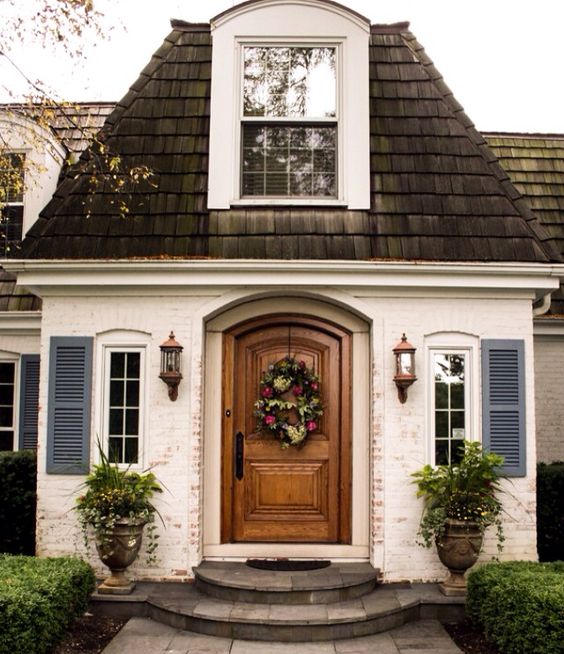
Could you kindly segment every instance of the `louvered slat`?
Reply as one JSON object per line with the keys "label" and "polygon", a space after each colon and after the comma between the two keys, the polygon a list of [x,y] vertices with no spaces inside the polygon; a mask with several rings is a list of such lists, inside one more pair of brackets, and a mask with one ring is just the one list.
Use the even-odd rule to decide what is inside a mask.
{"label": "louvered slat", "polygon": [[47,472],[59,474],[80,474],[88,471],[89,461],[91,387],[92,379],[92,339],[87,337],[52,337],[50,348],[49,391],[48,421]]}

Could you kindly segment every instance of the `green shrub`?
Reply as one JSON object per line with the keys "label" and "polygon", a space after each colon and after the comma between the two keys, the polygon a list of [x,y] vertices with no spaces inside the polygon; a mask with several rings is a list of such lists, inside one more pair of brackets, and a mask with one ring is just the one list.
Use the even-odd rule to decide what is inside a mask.
{"label": "green shrub", "polygon": [[0,654],[43,654],[62,637],[72,621],[86,610],[88,599],[95,586],[94,572],[86,562],[72,558],[45,559],[21,556],[0,555]]}
{"label": "green shrub", "polygon": [[25,450],[13,452],[0,452],[0,526],[0,552],[15,554],[26,554],[33,555],[35,551],[36,478],[36,451]]}
{"label": "green shrub", "polygon": [[564,562],[548,563],[518,562],[485,564],[470,573],[468,579],[467,613],[471,619],[481,624],[487,637],[498,646],[502,653],[521,654],[556,654],[561,652],[564,639]]}
{"label": "green shrub", "polygon": [[564,547],[564,505],[562,501],[564,494],[564,462],[557,462],[547,465],[542,463],[537,466],[537,541],[538,553],[540,561],[555,561],[563,557]]}

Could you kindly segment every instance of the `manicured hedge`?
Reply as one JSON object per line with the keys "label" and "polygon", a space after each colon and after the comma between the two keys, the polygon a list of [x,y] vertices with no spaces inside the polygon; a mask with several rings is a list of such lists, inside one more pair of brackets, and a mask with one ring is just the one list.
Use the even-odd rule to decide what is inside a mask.
{"label": "manicured hedge", "polygon": [[35,451],[25,450],[13,452],[0,452],[0,552],[15,554],[26,554],[33,555],[35,551],[36,480],[36,472],[37,468]]}
{"label": "manicured hedge", "polygon": [[546,563],[518,562],[486,564],[470,573],[468,579],[467,613],[471,619],[481,624],[487,637],[498,646],[501,652],[515,654],[561,654],[564,641],[564,562]]}
{"label": "manicured hedge", "polygon": [[42,654],[48,651],[63,635],[74,619],[86,610],[88,599],[95,586],[94,572],[86,562],[71,558],[44,559],[22,556],[0,555],[0,654]]}
{"label": "manicured hedge", "polygon": [[564,462],[557,462],[549,465],[540,463],[537,468],[537,542],[539,561],[555,561],[564,557]]}

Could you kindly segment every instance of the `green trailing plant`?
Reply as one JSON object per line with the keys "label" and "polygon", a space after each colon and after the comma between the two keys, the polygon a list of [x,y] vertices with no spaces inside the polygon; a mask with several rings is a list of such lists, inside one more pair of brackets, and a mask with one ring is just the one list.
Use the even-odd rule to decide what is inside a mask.
{"label": "green trailing plant", "polygon": [[499,499],[501,474],[499,470],[503,462],[503,457],[494,453],[484,452],[478,442],[464,441],[462,458],[459,462],[433,467],[428,464],[411,475],[418,487],[417,496],[424,498],[425,504],[418,534],[420,546],[431,547],[432,543],[444,536],[448,519],[477,524],[482,534],[491,525],[496,525],[498,552],[502,550],[504,538],[501,519],[502,505]]}
{"label": "green trailing plant", "polygon": [[77,498],[75,507],[84,537],[86,549],[89,548],[91,529],[97,542],[106,547],[110,542],[112,530],[117,523],[125,520],[133,524],[147,524],[146,541],[147,560],[149,564],[154,563],[158,540],[158,535],[154,524],[155,514],[160,515],[152,502],[154,495],[163,491],[153,472],[147,471],[141,473],[122,468],[116,463],[112,463],[98,443],[99,458],[100,462],[94,466],[82,486],[87,490]]}
{"label": "green trailing plant", "polygon": [[470,572],[467,585],[468,592],[466,606],[467,614],[473,621],[480,624],[489,640],[496,644],[500,651],[515,654],[561,654],[564,641],[564,562],[542,563],[513,561],[501,563],[488,563]]}
{"label": "green trailing plant", "polygon": [[87,563],[75,558],[38,558],[23,556],[0,555],[0,654],[46,654],[63,635],[75,618],[83,614],[88,605],[88,600],[95,587],[95,574]]}

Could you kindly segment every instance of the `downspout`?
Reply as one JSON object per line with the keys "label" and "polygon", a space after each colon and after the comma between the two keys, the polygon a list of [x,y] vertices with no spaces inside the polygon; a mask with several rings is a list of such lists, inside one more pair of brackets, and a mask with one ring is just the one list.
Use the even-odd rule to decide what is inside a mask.
{"label": "downspout", "polygon": [[549,310],[551,302],[551,295],[553,291],[550,291],[540,298],[540,300],[533,302],[533,317],[537,317],[543,315]]}

